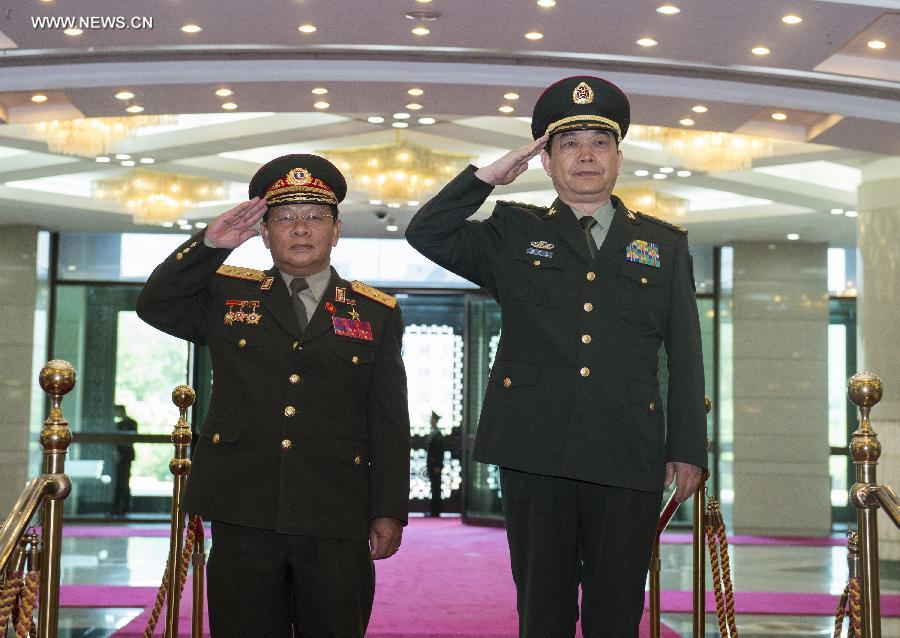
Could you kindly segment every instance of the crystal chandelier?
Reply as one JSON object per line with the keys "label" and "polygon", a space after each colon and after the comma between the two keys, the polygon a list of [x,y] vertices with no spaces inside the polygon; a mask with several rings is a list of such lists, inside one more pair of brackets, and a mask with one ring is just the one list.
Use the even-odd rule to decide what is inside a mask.
{"label": "crystal chandelier", "polygon": [[680,224],[689,209],[689,201],[685,199],[659,192],[652,185],[626,184],[615,189],[614,194],[622,200],[628,208],[646,213],[673,223]]}
{"label": "crystal chandelier", "polygon": [[63,120],[41,121],[28,125],[28,135],[33,139],[46,141],[49,152],[88,157],[94,157],[113,152],[119,142],[134,136],[139,128],[159,125],[175,120],[170,116],[131,116],[121,117],[81,118]]}
{"label": "crystal chandelier", "polygon": [[375,146],[317,151],[330,160],[347,175],[355,187],[368,193],[371,202],[397,208],[402,205],[416,206],[432,194],[469,164],[474,158],[468,155],[435,151],[429,148],[400,139],[398,131],[394,142]]}
{"label": "crystal chandelier", "polygon": [[99,180],[93,183],[93,196],[101,200],[118,202],[124,205],[126,211],[132,215],[135,223],[156,224],[174,221],[184,216],[185,213],[195,208],[199,202],[225,199],[225,186],[224,182],[156,171],[136,170],[121,178]]}
{"label": "crystal chandelier", "polygon": [[704,172],[719,172],[745,170],[751,167],[754,159],[773,155],[774,149],[774,142],[768,138],[711,131],[699,131],[653,126],[634,125],[628,131],[632,139],[659,143],[666,152],[679,158],[681,165],[688,169]]}

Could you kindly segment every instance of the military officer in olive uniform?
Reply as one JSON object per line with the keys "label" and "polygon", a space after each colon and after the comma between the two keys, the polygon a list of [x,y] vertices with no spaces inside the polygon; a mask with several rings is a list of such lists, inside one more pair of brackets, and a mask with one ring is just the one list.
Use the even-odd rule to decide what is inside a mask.
{"label": "military officer in olive uniform", "polygon": [[[314,155],[287,155],[262,166],[249,185],[250,200],[221,215],[154,269],[137,302],[138,316],[161,331],[209,347],[215,377],[210,405],[193,457],[183,508],[212,522],[212,546],[208,569],[210,626],[212,637],[362,637],[366,631],[374,593],[373,559],[388,558],[398,550],[408,511],[409,425],[405,371],[401,357],[402,319],[394,298],[360,282],[344,280],[330,265],[330,255],[341,234],[337,206],[347,190],[344,178],[331,163]],[[233,249],[259,233],[275,263],[267,272],[222,265]]]}
{"label": "military officer in olive uniform", "polygon": [[[534,143],[512,152],[487,167],[466,169],[416,214],[405,233],[410,243],[431,260],[485,288],[502,306],[501,339],[484,400],[474,451],[475,460],[499,465],[513,574],[517,589],[520,637],[573,637],[578,613],[578,587],[582,589],[581,619],[585,637],[637,637],[646,577],[664,484],[676,480],[676,498],[684,501],[695,489],[706,460],[703,373],[699,324],[685,230],[629,209],[611,194],[623,160],[619,145],[629,126],[629,102],[617,87],[599,78],[583,76],[564,79],[548,88],[536,103],[532,123]],[[559,197],[547,208],[499,201],[487,221],[467,221],[497,185],[510,184],[538,153]],[[666,346],[669,376],[667,415],[662,412],[657,373],[660,344]]]}

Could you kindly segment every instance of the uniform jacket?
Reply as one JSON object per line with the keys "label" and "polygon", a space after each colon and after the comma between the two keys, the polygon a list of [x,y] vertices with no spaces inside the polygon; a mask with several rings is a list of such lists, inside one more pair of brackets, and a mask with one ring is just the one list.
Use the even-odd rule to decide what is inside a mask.
{"label": "uniform jacket", "polygon": [[[474,459],[522,471],[648,491],[662,490],[666,461],[680,461],[706,467],[703,371],[699,324],[686,232],[627,208],[613,197],[616,210],[611,227],[595,258],[591,259],[583,230],[572,210],[558,199],[549,209],[500,201],[487,221],[466,221],[486,200],[493,187],[474,176],[474,167],[467,168],[417,213],[407,228],[407,240],[427,258],[482,287],[501,304],[501,338],[484,399],[474,450]],[[668,361],[668,428],[660,402],[657,353],[664,342]],[[627,259],[629,248],[644,246],[644,263]]]}
{"label": "uniform jacket", "polygon": [[[406,377],[401,354],[402,318],[393,298],[377,290],[343,280],[332,268],[330,284],[302,335],[286,284],[277,269],[262,271],[221,266],[231,251],[204,246],[202,233],[190,239],[155,269],[138,298],[137,313],[143,320],[166,333],[209,347],[214,378],[210,407],[195,448],[183,508],[205,518],[292,534],[366,540],[372,517],[392,517],[405,521],[408,513],[409,433]],[[350,313],[358,314],[359,324],[353,324]],[[337,298],[342,287],[347,302]]]}

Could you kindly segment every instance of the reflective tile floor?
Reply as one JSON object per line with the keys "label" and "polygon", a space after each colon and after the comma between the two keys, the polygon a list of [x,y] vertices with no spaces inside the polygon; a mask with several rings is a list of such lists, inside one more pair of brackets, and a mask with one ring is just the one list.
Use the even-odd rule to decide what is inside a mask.
{"label": "reflective tile floor", "polygon": [[[846,550],[840,547],[732,546],[730,550],[734,584],[736,591],[817,592],[833,594],[835,603],[847,580]],[[65,538],[63,542],[62,584],[93,584],[156,587],[160,582],[168,548],[168,538]],[[746,616],[737,618],[740,638],[829,637],[833,636],[833,617],[785,616]],[[140,609],[77,609],[65,608],[61,610],[59,638],[104,638],[139,614]],[[689,590],[691,586],[691,546],[663,544],[662,549],[662,588]],[[883,562],[881,566],[881,588],[883,593],[900,594],[900,563]],[[687,614],[663,614],[664,621],[685,636],[691,636],[691,617]],[[883,619],[881,635],[885,638],[900,638],[900,619]],[[707,616],[706,637],[719,636],[715,614]]]}

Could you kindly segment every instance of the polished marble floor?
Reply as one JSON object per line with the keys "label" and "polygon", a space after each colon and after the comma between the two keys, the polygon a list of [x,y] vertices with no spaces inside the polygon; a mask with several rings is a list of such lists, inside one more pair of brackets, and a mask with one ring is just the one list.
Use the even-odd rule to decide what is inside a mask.
{"label": "polished marble floor", "polygon": [[[846,550],[840,547],[732,546],[730,550],[735,590],[742,591],[820,592],[834,595],[835,602],[847,579]],[[155,587],[159,584],[168,548],[166,537],[94,538],[64,538],[63,545],[62,584],[125,585]],[[829,637],[833,636],[833,617],[779,616],[737,616],[740,638]],[[141,609],[61,609],[59,638],[104,638],[134,618]],[[691,587],[691,546],[663,544],[662,549],[662,589],[687,589]],[[883,562],[881,566],[881,587],[883,593],[900,593],[900,563]],[[691,636],[691,617],[686,614],[664,614],[662,619],[684,636]],[[900,619],[883,619],[881,635],[885,638],[900,638]],[[719,636],[714,614],[708,616],[706,636]]]}

